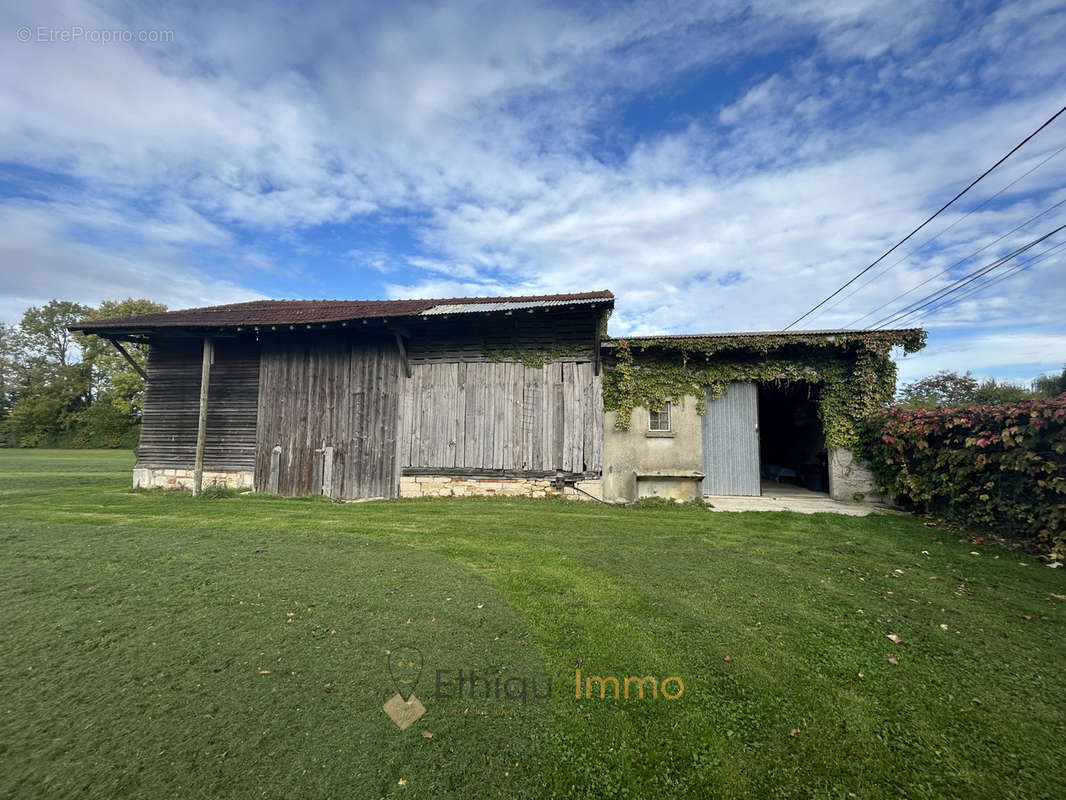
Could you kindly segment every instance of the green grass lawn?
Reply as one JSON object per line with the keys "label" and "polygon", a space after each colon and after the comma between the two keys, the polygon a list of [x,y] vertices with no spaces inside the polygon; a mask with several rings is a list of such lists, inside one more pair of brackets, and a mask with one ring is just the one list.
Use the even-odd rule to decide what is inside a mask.
{"label": "green grass lawn", "polygon": [[[345,505],[254,496],[212,499],[128,491],[130,454],[80,451],[0,451],[0,595],[3,601],[0,796],[313,798],[445,797],[1062,798],[1062,746],[1066,738],[1066,600],[1066,576],[1016,552],[979,548],[903,515],[852,517],[774,513],[716,514],[692,507],[613,508],[569,501],[425,500]],[[425,659],[417,694],[428,713],[403,732],[381,710],[393,693],[386,652],[402,646],[418,647]],[[459,671],[553,683],[551,699],[435,696],[435,671]],[[678,699],[575,699],[575,668],[584,675],[680,677],[685,691]]]}

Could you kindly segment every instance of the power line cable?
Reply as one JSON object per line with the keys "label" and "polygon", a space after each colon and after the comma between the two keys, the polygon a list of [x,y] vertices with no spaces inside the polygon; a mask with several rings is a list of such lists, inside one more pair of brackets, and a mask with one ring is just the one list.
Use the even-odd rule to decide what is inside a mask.
{"label": "power line cable", "polygon": [[934,303],[955,292],[990,272],[1053,235],[1065,229],[1066,225],[1062,225],[1038,238],[981,268],[957,280],[948,286],[938,290],[920,299],[913,304],[875,323],[874,328],[881,328],[889,324],[896,324]]}
{"label": "power line cable", "polygon": [[1066,106],[1063,106],[1039,127],[1027,136],[994,164],[984,172],[911,232],[873,262],[861,270],[827,297],[818,303],[783,329],[787,331],[804,319],[834,297],[883,260],[921,230],[940,214],[954,203],[1038,134],[1066,111]]}
{"label": "power line cable", "polygon": [[929,316],[954,305],[957,305],[969,297],[1006,280],[1023,271],[1052,256],[1054,252],[1066,246],[1065,241],[1044,251],[1039,255],[1012,268],[1008,271],[975,286],[956,298],[943,305],[935,306],[929,310]]}
{"label": "power line cable", "polygon": [[847,327],[854,327],[863,320],[908,295],[939,277],[947,273],[978,255],[1014,233],[1026,227],[1033,222],[1066,203],[1066,198],[1029,218],[1019,225],[950,265],[944,269],[904,291],[851,322]]}
{"label": "power line cable", "polygon": [[1003,265],[1022,253],[1061,230],[1066,229],[1066,224],[1013,251],[935,291],[918,300],[901,310],[882,318],[874,325],[875,329],[897,324],[932,304],[937,302]]}
{"label": "power line cable", "polygon": [[[1006,185],[937,233],[897,260],[890,265],[875,274],[850,293],[817,311],[811,319],[816,318],[838,306],[843,302],[855,296],[872,283],[889,272],[901,263],[919,252],[946,233],[1034,172],[1039,169],[1066,149],[1064,144],[1033,167]],[[881,306],[860,319],[870,316],[884,306]]]}

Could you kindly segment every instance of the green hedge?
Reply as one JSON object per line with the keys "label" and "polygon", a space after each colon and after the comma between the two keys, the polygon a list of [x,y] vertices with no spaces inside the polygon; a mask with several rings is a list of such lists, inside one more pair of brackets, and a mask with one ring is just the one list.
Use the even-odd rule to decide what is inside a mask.
{"label": "green hedge", "polygon": [[981,530],[1024,541],[1060,557],[1066,556],[1066,396],[986,406],[975,405],[929,409],[890,408],[871,417],[860,443],[860,451],[867,458],[882,489],[892,494],[900,504]]}

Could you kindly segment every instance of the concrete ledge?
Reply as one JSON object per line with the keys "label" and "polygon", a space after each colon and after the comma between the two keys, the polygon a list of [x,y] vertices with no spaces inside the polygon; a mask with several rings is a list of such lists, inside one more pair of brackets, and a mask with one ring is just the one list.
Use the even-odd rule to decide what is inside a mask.
{"label": "concrete ledge", "polygon": [[665,469],[650,471],[638,471],[634,473],[637,491],[637,499],[657,497],[682,501],[692,501],[702,498],[704,473],[696,470],[674,469]]}
{"label": "concrete ledge", "polygon": [[863,517],[873,513],[874,509],[868,504],[838,502],[826,496],[814,498],[781,496],[777,497],[767,496],[756,497],[738,496],[708,496],[703,499],[708,504],[709,510],[718,512],[777,511],[788,511],[805,514],[826,513]]}

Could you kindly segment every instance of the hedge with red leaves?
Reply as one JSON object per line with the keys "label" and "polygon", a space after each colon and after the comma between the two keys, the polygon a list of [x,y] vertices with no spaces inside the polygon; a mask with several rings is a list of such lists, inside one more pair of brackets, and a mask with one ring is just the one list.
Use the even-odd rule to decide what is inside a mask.
{"label": "hedge with red leaves", "polygon": [[974,528],[1025,541],[1045,551],[1066,555],[1066,393],[1058,397],[987,406],[942,407],[934,409],[890,408],[871,417],[859,448],[872,467],[880,486],[902,504]]}

